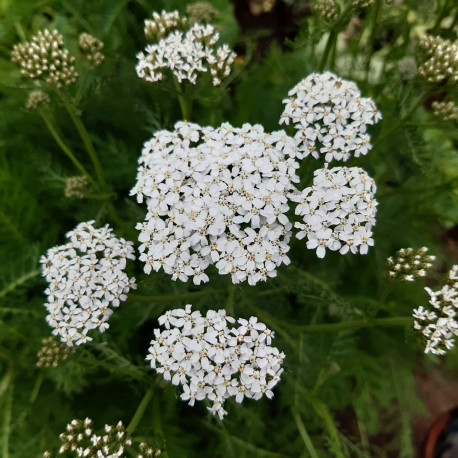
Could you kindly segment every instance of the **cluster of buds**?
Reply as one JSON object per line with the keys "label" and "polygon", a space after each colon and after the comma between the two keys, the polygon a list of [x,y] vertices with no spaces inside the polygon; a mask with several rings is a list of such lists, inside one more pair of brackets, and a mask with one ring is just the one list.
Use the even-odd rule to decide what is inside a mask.
{"label": "cluster of buds", "polygon": [[74,176],[72,177],[68,177],[65,182],[65,191],[64,193],[66,198],[73,198],[82,199],[86,197],[86,193],[88,184],[87,176]]}
{"label": "cluster of buds", "polygon": [[153,12],[153,20],[145,20],[144,33],[147,40],[152,41],[158,40],[165,36],[171,31],[183,29],[187,24],[187,18],[180,17],[179,12],[177,11],[167,12],[163,10],[161,13]]}
{"label": "cluster of buds", "polygon": [[418,278],[426,276],[426,271],[432,266],[432,262],[435,260],[435,256],[427,255],[428,247],[423,247],[415,251],[411,248],[403,248],[397,251],[394,257],[390,257],[387,259],[388,273],[389,279],[398,280],[405,282],[411,282]]}
{"label": "cluster of buds", "polygon": [[156,449],[150,446],[144,442],[139,443],[139,448],[140,454],[136,457],[139,458],[157,458],[161,456],[161,451],[160,449]]}
{"label": "cluster of buds", "polygon": [[373,4],[374,2],[374,0],[353,0],[352,5],[358,8],[365,8]]}
{"label": "cluster of buds", "polygon": [[49,104],[50,102],[50,97],[44,92],[40,90],[36,90],[31,92],[30,93],[28,99],[26,103],[26,108],[29,109],[38,109],[43,107]]}
{"label": "cluster of buds", "polygon": [[413,311],[414,323],[414,329],[420,332],[425,342],[425,353],[430,353],[440,355],[444,354],[449,350],[454,347],[454,336],[458,336],[458,323],[457,319],[458,299],[458,265],[455,265],[446,276],[444,285],[439,291],[433,291],[427,287],[425,289],[430,297],[429,303],[432,307],[428,310],[421,306]]}
{"label": "cluster of buds", "polygon": [[[104,434],[97,435],[93,427],[93,423],[91,419],[87,418],[84,420],[74,419],[67,425],[66,432],[59,435],[61,443],[58,453],[78,457],[105,458],[112,458],[125,456],[124,451],[126,446],[130,446],[132,442],[121,421],[115,426],[105,425]],[[45,452],[42,458],[51,458],[52,454],[49,452]]]}
{"label": "cluster of buds", "polygon": [[428,83],[444,83],[452,85],[457,83],[458,79],[458,47],[457,43],[437,36],[425,36],[420,39],[419,45],[424,54],[429,59],[419,67],[419,73]]}
{"label": "cluster of buds", "polygon": [[249,8],[251,13],[256,16],[262,14],[271,12],[275,6],[276,0],[249,0]]}
{"label": "cluster of buds", "polygon": [[337,5],[335,0],[316,0],[314,4],[314,10],[317,11],[320,16],[327,20],[331,20],[332,21],[338,19],[338,10]]}
{"label": "cluster of buds", "polygon": [[218,17],[219,11],[213,7],[210,3],[204,1],[200,1],[186,6],[186,12],[188,16],[188,20],[190,24],[198,23],[202,24],[211,23]]}
{"label": "cluster of buds", "polygon": [[145,20],[145,35],[148,40],[159,40],[155,43],[147,45],[144,51],[137,54],[138,62],[136,68],[137,75],[146,81],[154,83],[166,79],[166,73],[171,72],[178,82],[189,81],[192,85],[196,84],[198,76],[205,73],[210,73],[212,78],[212,85],[217,86],[230,75],[231,68],[236,56],[226,43],[218,47],[219,35],[214,26],[210,24],[200,24],[196,23],[186,30],[182,30],[189,21],[185,18],[180,18],[177,11],[169,13],[164,11],[160,14],[153,13],[153,20]]}
{"label": "cluster of buds", "polygon": [[71,84],[75,82],[77,75],[74,65],[74,58],[64,46],[63,37],[57,30],[50,31],[45,29],[44,32],[40,31],[34,36],[30,42],[21,43],[14,46],[11,55],[11,59],[21,67],[21,73],[24,77],[32,79],[42,79],[58,89]]}
{"label": "cluster of buds", "polygon": [[41,340],[42,346],[37,355],[37,361],[36,366],[45,368],[56,367],[62,362],[67,360],[71,356],[75,353],[75,349],[66,345],[62,343],[57,339],[53,337],[48,337]]}
{"label": "cluster of buds", "polygon": [[89,62],[95,66],[99,66],[104,60],[104,56],[101,52],[104,45],[102,41],[89,34],[84,32],[80,34],[79,39],[79,47],[82,54]]}
{"label": "cluster of buds", "polygon": [[405,81],[412,80],[416,76],[417,72],[417,66],[415,61],[412,57],[408,56],[398,61],[397,65],[398,69],[398,73],[401,79]]}
{"label": "cluster of buds", "polygon": [[458,121],[458,108],[453,101],[443,102],[436,102],[438,101],[432,103],[431,107],[432,109],[433,116],[443,121]]}

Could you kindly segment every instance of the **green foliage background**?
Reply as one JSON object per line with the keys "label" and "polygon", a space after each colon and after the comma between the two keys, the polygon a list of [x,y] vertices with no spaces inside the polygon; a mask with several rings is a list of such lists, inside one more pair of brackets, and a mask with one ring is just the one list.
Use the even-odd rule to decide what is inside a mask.
{"label": "green foliage background", "polygon": [[[364,168],[377,181],[379,205],[374,246],[367,256],[328,253],[322,261],[300,241],[292,240],[292,266],[280,268],[278,277],[256,287],[236,286],[234,307],[236,316],[256,315],[276,332],[276,345],[286,353],[284,378],[276,387],[274,400],[227,402],[229,414],[223,423],[212,417],[201,402],[192,409],[179,400],[179,390],[164,382],[143,362],[157,317],[166,309],[190,302],[179,297],[190,292],[202,292],[190,301],[201,310],[224,307],[227,297],[227,281],[213,272],[209,283],[199,287],[173,282],[161,272],[145,277],[140,261],[130,268],[138,279],[140,294],[152,297],[142,302],[128,299],[111,318],[109,331],[77,351],[77,357],[53,370],[34,367],[41,340],[51,333],[45,321],[44,296],[45,283],[40,276],[38,258],[49,248],[64,241],[64,234],[80,222],[96,218],[98,224],[110,223],[118,235],[136,241],[135,222],[142,220],[145,211],[127,196],[135,182],[136,164],[142,145],[158,128],[171,128],[181,117],[178,103],[171,94],[142,82],[135,74],[135,54],[144,47],[143,21],[154,10],[186,10],[184,1],[112,0],[0,0],[0,307],[0,455],[7,457],[40,457],[45,450],[58,449],[58,435],[73,418],[91,417],[98,426],[130,421],[147,387],[154,385],[154,396],[134,435],[166,451],[169,457],[366,457],[414,457],[411,414],[424,411],[414,381],[415,370],[439,371],[441,360],[423,355],[422,345],[408,326],[375,326],[374,317],[408,317],[414,307],[427,303],[422,281],[392,286],[385,278],[385,259],[401,247],[427,245],[439,259],[427,282],[433,286],[456,259],[444,243],[446,231],[458,224],[458,165],[456,124],[436,122],[429,112],[430,100],[446,97],[456,101],[456,87],[433,88],[403,126],[396,127],[425,88],[418,76],[406,82],[399,77],[397,62],[408,55],[422,62],[416,41],[428,31],[456,41],[457,6],[450,0],[410,0],[394,3],[378,0],[369,8],[354,12],[351,34],[344,25],[326,67],[357,83],[363,95],[373,97],[384,118],[371,132],[375,148],[366,156],[349,162]],[[267,27],[240,29],[230,0],[215,0],[211,3],[219,9],[222,40],[234,46],[242,58],[237,61],[233,82],[219,100],[212,96],[195,104],[192,122],[216,125],[226,120],[239,127],[243,122],[262,123],[268,131],[277,129],[282,103],[290,87],[319,68],[330,26],[304,2],[279,3],[277,7],[292,12],[287,39]],[[64,197],[65,178],[77,174],[69,160],[62,154],[39,115],[24,108],[28,93],[36,84],[21,79],[19,70],[10,61],[11,46],[44,28],[58,28],[73,55],[78,55],[77,35],[86,30],[104,42],[105,64],[76,83],[74,91],[80,95],[78,109],[99,154],[121,221],[113,222],[106,199],[71,200]],[[53,98],[50,109],[63,137],[89,169],[84,147],[62,104]],[[458,359],[453,350],[446,358],[450,370],[456,375]],[[322,164],[317,160],[304,171],[304,180],[310,180],[313,170]],[[267,46],[257,47],[260,37]]]}

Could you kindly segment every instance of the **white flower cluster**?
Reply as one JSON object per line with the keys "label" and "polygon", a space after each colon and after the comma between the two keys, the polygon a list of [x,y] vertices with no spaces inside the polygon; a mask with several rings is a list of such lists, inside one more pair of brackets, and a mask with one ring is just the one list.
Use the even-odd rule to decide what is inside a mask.
{"label": "white flower cluster", "polygon": [[372,227],[375,223],[375,219],[377,202],[374,197],[376,186],[374,181],[363,169],[355,167],[337,167],[332,169],[319,169],[314,172],[314,177],[312,186],[295,195],[292,199],[298,203],[295,212],[303,217],[303,223],[295,223],[295,227],[300,229],[296,236],[301,239],[307,236],[307,248],[316,249],[316,253],[319,258],[323,258],[326,253],[326,248],[344,254],[348,252],[366,254],[369,246],[374,244],[372,237]]}
{"label": "white flower cluster", "polygon": [[182,400],[189,401],[189,405],[193,406],[196,400],[209,399],[214,404],[207,409],[213,414],[218,414],[221,419],[227,414],[223,406],[226,398],[235,397],[236,402],[241,403],[245,397],[258,400],[265,394],[269,399],[273,397],[272,389],[278,382],[283,371],[281,367],[285,355],[275,347],[270,346],[275,334],[262,323],[258,322],[256,317],[252,317],[248,320],[238,318],[236,326],[234,319],[226,315],[224,310],[215,311],[209,310],[204,317],[199,311],[191,311],[192,306],[188,304],[185,309],[171,310],[159,318],[159,324],[166,326],[166,331],[155,330],[155,338],[151,343],[147,359],[156,372],[163,374],[164,380],[171,380],[173,385],[183,385]]}
{"label": "white flower cluster", "polygon": [[426,276],[426,271],[432,266],[432,262],[435,260],[435,256],[427,255],[428,247],[423,247],[415,251],[411,248],[402,248],[396,252],[396,256],[387,258],[388,274],[389,278],[406,282],[411,282],[418,278]]}
{"label": "white flower cluster", "polygon": [[265,133],[262,126],[245,124],[242,128],[235,128],[226,123],[217,128],[200,126],[185,122],[177,122],[174,131],[159,131],[144,146],[140,160],[136,185],[131,192],[140,204],[145,198],[148,208],[146,222],[138,224],[141,260],[145,262],[145,273],[162,268],[176,280],[187,281],[190,276],[196,285],[209,280],[204,270],[211,264],[215,264],[220,274],[231,274],[233,284],[248,280],[250,285],[276,275],[276,268],[282,264],[289,264],[288,251],[292,225],[285,214],[289,208],[287,195],[293,188],[292,182],[298,181],[295,171],[298,165],[290,156],[294,155],[294,140],[281,131]]}
{"label": "white flower cluster", "polygon": [[[66,431],[58,436],[61,442],[59,453],[67,456],[97,458],[113,458],[125,456],[125,448],[132,445],[132,441],[120,420],[116,426],[105,425],[104,433],[99,435],[94,431],[92,419],[86,418],[85,420],[73,419],[67,426]],[[48,451],[43,454],[43,458],[51,458],[52,454]]]}
{"label": "white flower cluster", "polygon": [[[210,71],[213,85],[218,86],[230,74],[231,66],[235,59],[236,55],[227,44],[218,47],[219,34],[212,25],[193,24],[187,31],[176,30],[174,25],[179,26],[176,12],[170,13],[161,13],[173,16],[164,24],[158,21],[150,21],[145,26],[145,31],[148,36],[167,34],[156,43],[147,45],[145,51],[137,54],[138,62],[136,68],[137,76],[149,82],[156,82],[166,78],[166,70],[170,70],[179,82],[188,81],[192,84],[196,84],[199,75]],[[161,15],[160,19],[166,21]]]}
{"label": "white flower cluster", "polygon": [[381,119],[381,115],[372,99],[362,97],[357,85],[353,82],[345,80],[330,72],[311,74],[300,82],[288,92],[289,98],[283,100],[285,107],[280,119],[280,124],[293,124],[297,132],[295,136],[298,144],[298,158],[302,159],[310,154],[316,159],[321,155],[325,155],[325,161],[329,162],[333,159],[347,161],[352,155],[356,157],[367,154],[372,147],[370,143],[370,137],[367,131],[367,125],[376,123]]}
{"label": "white flower cluster", "polygon": [[188,19],[180,17],[179,13],[177,10],[170,12],[164,10],[160,13],[152,12],[153,20],[144,20],[144,33],[147,40],[151,41],[158,40],[166,35],[170,32],[185,27]]}
{"label": "white flower cluster", "polygon": [[427,287],[425,289],[430,297],[429,303],[433,308],[428,310],[421,306],[413,311],[414,323],[414,329],[418,330],[422,335],[425,341],[425,353],[429,353],[440,355],[444,354],[449,350],[454,347],[454,336],[458,336],[458,323],[457,319],[458,301],[458,265],[455,265],[447,275],[444,286],[439,291],[433,291]]}
{"label": "white flower cluster", "polygon": [[127,258],[135,260],[133,243],[115,237],[108,225],[97,230],[93,226],[94,220],[80,224],[66,236],[71,242],[48,250],[47,255],[41,257],[42,272],[50,286],[45,291],[49,300],[45,305],[48,312],[47,323],[54,328],[53,335],[58,335],[62,342],[66,342],[68,346],[77,345],[93,340],[87,333],[96,328],[103,333],[109,326],[107,322],[112,313],[110,306],[118,307],[121,301],[125,301],[129,290],[136,287],[134,278],[129,279],[124,271]]}

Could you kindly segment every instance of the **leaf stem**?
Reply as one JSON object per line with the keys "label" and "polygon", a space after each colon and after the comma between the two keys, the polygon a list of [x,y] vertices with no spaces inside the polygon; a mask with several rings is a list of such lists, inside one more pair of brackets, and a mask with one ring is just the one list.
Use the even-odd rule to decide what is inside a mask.
{"label": "leaf stem", "polygon": [[132,419],[126,429],[126,432],[131,435],[137,426],[143,416],[146,409],[153,395],[154,387],[150,386],[137,408],[137,409]]}
{"label": "leaf stem", "polygon": [[309,436],[300,416],[296,411],[292,410],[292,415],[296,423],[296,425],[306,448],[310,457],[311,458],[318,458],[318,455]]}
{"label": "leaf stem", "polygon": [[174,74],[172,77],[177,94],[178,99],[182,115],[184,121],[190,120],[192,108],[191,100],[190,100],[189,96],[184,93],[180,84]]}
{"label": "leaf stem", "polygon": [[38,110],[45,123],[49,131],[66,156],[70,159],[75,166],[91,183],[95,184],[95,181],[76,157],[74,154],[66,144],[58,132],[55,126],[51,117],[46,113],[42,110]]}
{"label": "leaf stem", "polygon": [[330,52],[337,38],[337,34],[334,29],[330,31],[326,44],[326,45],[319,67],[319,72],[322,72],[324,69]]}

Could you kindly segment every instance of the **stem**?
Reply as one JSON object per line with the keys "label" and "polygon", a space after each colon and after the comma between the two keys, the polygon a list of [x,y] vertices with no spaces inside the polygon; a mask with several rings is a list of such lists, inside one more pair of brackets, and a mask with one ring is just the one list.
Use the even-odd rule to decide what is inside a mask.
{"label": "stem", "polygon": [[136,411],[132,419],[126,429],[126,432],[131,435],[137,426],[143,416],[146,409],[152,397],[154,389],[152,385],[146,392],[143,398],[138,406]]}
{"label": "stem", "polygon": [[234,303],[235,289],[234,285],[230,276],[229,277],[229,282],[227,292],[227,299],[225,309],[229,316],[234,316]]}
{"label": "stem", "polygon": [[93,163],[96,173],[98,182],[100,186],[101,190],[105,191],[107,188],[107,186],[102,166],[100,162],[92,142],[88,133],[80,117],[76,114],[75,109],[69,102],[69,101],[62,97],[62,100],[66,109],[70,116],[80,136]]}
{"label": "stem", "polygon": [[329,34],[324,52],[319,68],[319,72],[321,72],[324,70],[328,56],[333,46],[334,42],[337,38],[337,33],[333,30],[331,30]]}
{"label": "stem", "polygon": [[191,102],[189,98],[189,97],[184,94],[181,86],[177,79],[173,74],[172,80],[173,78],[175,88],[178,94],[177,95],[180,106],[181,112],[184,120],[186,121],[190,119],[191,115]]}
{"label": "stem", "polygon": [[305,427],[299,414],[293,410],[292,411],[292,415],[296,423],[299,432],[303,440],[305,446],[307,450],[310,457],[311,458],[318,458],[318,455],[315,448],[314,447],[310,437],[307,432]]}
{"label": "stem", "polygon": [[151,296],[146,296],[133,294],[129,294],[128,297],[134,301],[139,302],[148,302],[152,303],[174,301],[185,300],[192,299],[205,296],[205,295],[210,294],[216,290],[205,290],[203,291],[191,292],[175,295]]}
{"label": "stem", "polygon": [[375,35],[377,23],[382,5],[382,0],[376,0],[374,7],[372,8],[371,25],[371,30],[369,40],[368,53],[368,57],[366,63],[366,81],[368,80],[373,50],[375,39]]}
{"label": "stem", "polygon": [[42,384],[44,378],[42,370],[37,377],[33,388],[29,398],[29,403],[34,403],[37,397]]}
{"label": "stem", "polygon": [[43,110],[38,110],[52,136],[65,154],[72,162],[79,171],[85,176],[86,176],[91,183],[95,184],[94,180],[67,145],[65,143],[55,127],[51,117],[49,117]]}
{"label": "stem", "polygon": [[4,419],[2,435],[2,458],[8,458],[9,454],[9,439],[11,428],[12,405],[13,401],[13,394],[14,386],[11,379],[6,395],[5,405],[3,407]]}
{"label": "stem", "polygon": [[394,125],[389,129],[374,142],[374,147],[382,142],[389,136],[394,132],[400,128],[415,112],[422,104],[424,100],[427,93],[426,91],[423,91],[419,97],[407,113],[403,116],[399,122]]}
{"label": "stem", "polygon": [[[0,298],[4,297],[6,295],[22,285],[31,279],[39,275],[40,275],[41,271],[40,269],[36,269],[36,270],[31,271],[15,280],[6,286],[1,290],[0,291]],[[5,310],[4,309],[3,306],[1,309]]]}

